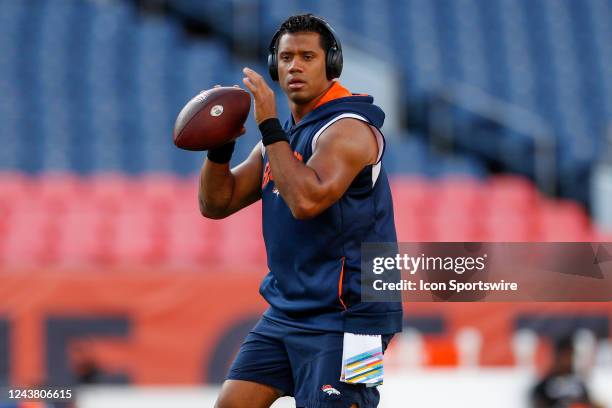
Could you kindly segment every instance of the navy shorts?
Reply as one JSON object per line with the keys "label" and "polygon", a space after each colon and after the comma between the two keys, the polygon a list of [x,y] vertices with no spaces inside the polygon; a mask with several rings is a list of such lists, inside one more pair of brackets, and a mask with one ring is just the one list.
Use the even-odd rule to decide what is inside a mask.
{"label": "navy shorts", "polygon": [[[341,371],[343,344],[343,333],[306,330],[283,325],[263,316],[248,335],[241,347],[238,354],[229,371],[228,379],[249,381],[271,386],[281,391],[283,395],[295,397],[297,408],[348,408],[355,402],[361,408],[376,408],[379,401],[379,393],[376,387],[367,387],[362,384],[347,384],[339,381]],[[383,352],[393,335],[382,335]]]}

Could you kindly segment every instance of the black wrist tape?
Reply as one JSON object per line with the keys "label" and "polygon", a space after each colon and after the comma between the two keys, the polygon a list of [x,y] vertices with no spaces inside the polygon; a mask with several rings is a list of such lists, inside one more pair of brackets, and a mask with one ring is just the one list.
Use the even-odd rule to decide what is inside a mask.
{"label": "black wrist tape", "polygon": [[288,138],[281,125],[279,120],[276,118],[267,119],[259,124],[259,129],[262,135],[262,142],[264,146],[281,141],[289,142]]}
{"label": "black wrist tape", "polygon": [[232,141],[221,146],[213,149],[209,149],[207,155],[207,159],[215,163],[222,164],[228,163],[231,159],[234,149],[236,141]]}

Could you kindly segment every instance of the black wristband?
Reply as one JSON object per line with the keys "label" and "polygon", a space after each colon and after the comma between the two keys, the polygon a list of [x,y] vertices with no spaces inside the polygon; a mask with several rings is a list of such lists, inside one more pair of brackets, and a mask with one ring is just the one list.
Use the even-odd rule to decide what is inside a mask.
{"label": "black wristband", "polygon": [[221,146],[213,149],[209,149],[207,155],[208,160],[212,161],[212,162],[220,164],[224,164],[230,162],[234,149],[236,141],[232,141]]}
{"label": "black wristband", "polygon": [[264,146],[281,141],[289,142],[286,134],[277,118],[270,118],[260,123],[258,127],[262,135],[262,142]]}

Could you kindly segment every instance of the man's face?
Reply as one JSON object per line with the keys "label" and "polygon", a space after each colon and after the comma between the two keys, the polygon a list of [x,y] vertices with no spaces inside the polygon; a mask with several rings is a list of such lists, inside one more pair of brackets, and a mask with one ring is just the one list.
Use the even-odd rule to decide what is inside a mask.
{"label": "man's face", "polygon": [[325,65],[326,55],[321,45],[320,34],[312,32],[301,32],[297,33],[285,33],[280,37],[278,47],[278,62],[279,84],[290,100],[296,104],[306,104],[319,96],[329,87],[330,83],[327,79]]}

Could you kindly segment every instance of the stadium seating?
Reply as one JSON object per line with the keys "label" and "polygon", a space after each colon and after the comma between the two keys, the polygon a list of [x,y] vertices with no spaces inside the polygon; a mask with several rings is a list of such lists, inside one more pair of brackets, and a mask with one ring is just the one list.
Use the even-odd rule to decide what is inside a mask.
{"label": "stadium seating", "polygon": [[[0,195],[4,215],[0,224],[0,266],[47,265],[138,265],[193,266],[250,264],[263,268],[266,262],[261,230],[261,208],[258,203],[222,221],[207,220],[198,213],[197,179],[155,175],[134,177],[97,176],[82,178],[55,175],[38,177],[26,177],[9,173],[0,173]],[[486,181],[464,176],[435,180],[413,175],[395,178],[392,183],[396,223],[399,241],[586,241],[598,238],[583,209],[574,202],[552,200],[541,196],[532,184],[521,178],[509,176],[494,177]]]}
{"label": "stadium seating", "polygon": [[[234,32],[218,22],[235,11],[231,2],[208,3],[185,0],[167,3],[179,14],[143,14],[131,1],[73,2],[0,0],[0,93],[0,171],[0,251],[2,263],[96,263],[137,262],[167,264],[231,263],[235,248],[218,242],[233,242],[249,262],[265,263],[257,206],[222,222],[203,220],[197,211],[196,181],[190,177],[199,170],[203,155],[174,148],[170,138],[174,118],[183,103],[200,90],[217,83],[241,83],[240,67],[250,65],[264,73],[264,66],[232,55],[226,41]],[[528,136],[485,119],[459,105],[451,108],[458,152],[451,156],[431,149],[427,112],[439,89],[461,82],[534,113],[554,130],[557,143],[558,172],[565,194],[583,201],[591,164],[596,156],[603,127],[612,116],[612,54],[609,47],[611,5],[604,0],[569,1],[485,0],[387,0],[372,8],[366,1],[306,1],[289,3],[278,0],[257,3],[260,46],[265,49],[269,35],[285,15],[308,10],[327,16],[351,46],[353,35],[365,36],[392,50],[405,79],[402,99],[411,128],[390,136],[383,162],[393,181],[398,232],[401,240],[523,240],[594,239],[585,211],[571,203],[552,201],[540,195],[529,180],[513,176],[488,177],[492,162],[508,170],[533,177],[533,145]],[[252,115],[247,122],[247,132],[237,145],[234,162],[245,159],[259,138]],[[183,30],[181,17],[208,23],[212,35],[195,37]],[[280,117],[288,117],[286,103],[278,104]]]}
{"label": "stadium seating", "polygon": [[[0,153],[0,168],[35,174],[48,171],[86,174],[116,172],[132,174],[167,172],[185,175],[198,171],[202,155],[177,150],[169,141],[174,118],[184,103],[201,89],[217,83],[241,83],[240,67],[250,65],[263,72],[261,64],[237,59],[231,56],[225,43],[213,36],[193,38],[185,32],[177,19],[142,13],[130,2],[55,2],[40,0],[31,9],[23,2],[0,0],[0,36],[7,58],[0,62],[0,89],[9,97],[0,101],[0,142],[4,147]],[[390,135],[389,166],[391,172],[419,173],[437,177],[456,172],[479,176],[487,174],[483,164],[473,157],[449,157],[426,154],[425,143],[411,136],[405,142],[402,135]],[[258,138],[254,121],[251,116],[247,122],[247,133],[236,147],[235,161],[242,160],[248,155]],[[216,6],[198,2],[184,10],[183,16],[197,16],[196,10],[206,11],[208,16],[232,9],[222,1]],[[288,117],[286,103],[279,103],[279,116]],[[179,9],[191,2],[175,2]]]}
{"label": "stadium seating", "polygon": [[[110,170],[135,174],[156,171],[190,174],[198,168],[200,156],[175,149],[168,141],[174,117],[184,102],[199,90],[217,83],[240,83],[240,67],[253,62],[235,60],[222,40],[235,32],[231,24],[218,24],[242,6],[257,11],[259,23],[241,29],[257,29],[263,52],[270,34],[285,15],[300,11],[312,11],[326,16],[353,47],[352,38],[368,37],[392,51],[405,79],[402,100],[411,124],[417,127],[410,136],[428,139],[427,110],[440,88],[452,89],[454,83],[466,84],[536,114],[554,130],[558,146],[557,153],[559,186],[563,194],[587,203],[589,167],[596,158],[605,126],[612,119],[611,56],[606,39],[611,37],[610,28],[604,17],[610,14],[610,4],[604,0],[572,1],[481,0],[383,1],[374,9],[363,1],[254,2],[240,6],[225,0],[211,4],[188,0],[167,3],[180,13],[170,16],[143,14],[131,2],[56,2],[37,0],[31,9],[25,2],[0,0],[0,45],[5,57],[0,64],[0,90],[8,97],[0,101],[0,167],[34,173],[45,171],[74,171],[85,175]],[[453,109],[456,146],[462,154],[451,159],[435,158],[444,164],[431,168],[422,162],[421,149],[412,140],[398,144],[395,150],[411,156],[410,160],[390,161],[390,171],[434,176],[457,172],[483,176],[491,162],[505,170],[534,177],[533,148],[530,136],[486,121],[457,102]],[[208,24],[214,36],[193,38],[183,32],[180,17]],[[253,119],[248,120],[245,141],[238,146],[236,160],[246,157],[257,139]],[[281,116],[288,115],[282,103]]]}
{"label": "stadium seating", "polygon": [[[587,203],[589,198],[588,179],[592,162],[597,159],[605,129],[612,117],[612,53],[609,46],[612,30],[609,24],[612,6],[607,0],[572,1],[568,0],[393,0],[379,1],[374,8],[366,1],[343,0],[331,2],[311,0],[296,2],[274,1],[252,1],[258,5],[260,23],[252,28],[254,37],[260,39],[263,51],[272,32],[286,16],[301,12],[312,12],[325,16],[350,45],[360,47],[359,38],[365,38],[395,57],[393,61],[403,73],[403,103],[411,123],[421,130],[418,135],[428,137],[428,105],[434,102],[441,89],[453,91],[456,83],[464,84],[531,112],[552,129],[558,146],[556,150],[558,189],[562,195]],[[476,112],[451,115],[455,123],[455,145],[459,150],[478,155],[504,170],[534,177],[534,154],[532,137],[505,126],[492,126]],[[241,6],[228,1],[206,6],[195,0],[182,0],[169,3],[170,7],[201,21],[226,36],[232,36],[231,32],[217,27],[218,21],[227,21]],[[455,101],[450,104],[455,111],[465,109],[463,102]],[[510,123],[521,124],[521,118],[510,116]],[[371,48],[368,52],[376,54],[378,50]]]}

